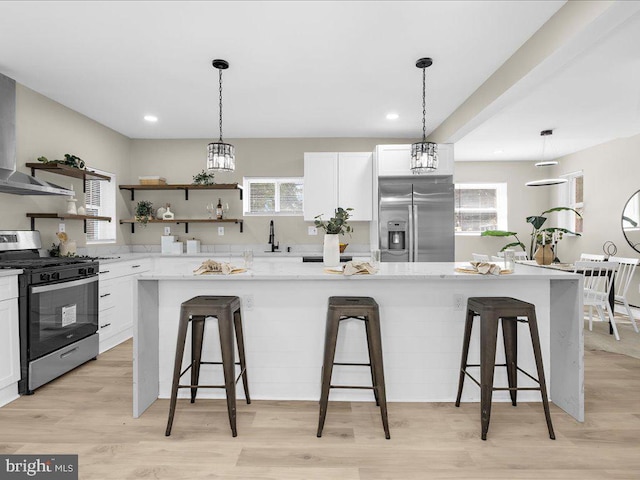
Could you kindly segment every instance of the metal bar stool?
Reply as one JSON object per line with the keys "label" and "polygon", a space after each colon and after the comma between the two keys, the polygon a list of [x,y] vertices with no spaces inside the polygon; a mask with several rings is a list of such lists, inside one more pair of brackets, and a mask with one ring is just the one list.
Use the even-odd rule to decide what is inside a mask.
{"label": "metal bar stool", "polygon": [[[381,339],[379,310],[378,305],[372,297],[346,297],[334,296],[329,298],[326,327],[320,406],[320,410],[317,437],[321,437],[327,412],[329,392],[331,388],[366,389],[373,389],[376,405],[380,407],[382,422],[386,439],[390,439],[387,411]],[[364,321],[369,355],[369,363],[344,363],[334,362],[337,338],[340,321],[352,318]],[[370,368],[372,380],[372,386],[331,385],[333,365],[366,366]]]}
{"label": "metal bar stool", "polygon": [[[181,304],[181,310],[178,330],[177,343],[168,422],[165,435],[170,436],[176,407],[178,388],[191,388],[191,403],[194,403],[198,388],[225,388],[228,414],[233,437],[237,437],[236,422],[236,397],[235,386],[238,380],[242,377],[247,405],[251,403],[248,386],[241,316],[240,298],[236,296],[197,296]],[[201,362],[205,319],[210,317],[217,317],[222,359],[222,362]],[[223,365],[224,385],[198,385],[201,364]],[[190,321],[192,326],[192,342],[191,363],[181,372],[188,326]],[[180,385],[180,378],[191,369],[191,380],[189,385]],[[239,362],[234,362],[234,326],[238,352]],[[235,378],[235,365],[240,365],[240,374]]]}
{"label": "metal bar stool", "polygon": [[[482,439],[486,440],[490,418],[493,390],[509,390],[513,407],[517,404],[517,390],[540,390],[550,438],[555,439],[549,407],[535,309],[534,305],[517,299],[506,297],[469,297],[467,305],[467,312],[457,397],[455,404],[459,408],[465,376],[469,376],[481,389],[481,417]],[[528,323],[538,377],[536,378],[517,366],[517,322]],[[476,315],[480,316],[481,327],[480,334],[480,364],[467,364],[473,320]],[[501,318],[506,364],[495,364],[498,324]],[[493,387],[495,365],[507,367],[508,388]],[[519,371],[539,384],[539,387],[517,387],[517,375]],[[467,367],[480,367],[480,383],[467,371]]]}

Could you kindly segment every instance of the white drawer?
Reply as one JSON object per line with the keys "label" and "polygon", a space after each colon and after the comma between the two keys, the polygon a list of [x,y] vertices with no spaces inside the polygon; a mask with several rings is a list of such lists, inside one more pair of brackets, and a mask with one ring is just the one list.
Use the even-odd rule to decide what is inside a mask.
{"label": "white drawer", "polygon": [[100,281],[116,278],[129,275],[133,275],[144,272],[149,271],[151,267],[151,263],[149,259],[143,259],[139,260],[132,260],[101,265],[99,271],[99,277]]}
{"label": "white drawer", "polygon": [[9,275],[11,276],[0,277],[0,301],[2,301],[18,297],[18,288],[17,275]]}
{"label": "white drawer", "polygon": [[114,291],[115,281],[108,280],[106,281],[99,281],[99,311],[101,312],[108,309],[113,308],[115,304],[115,298]]}

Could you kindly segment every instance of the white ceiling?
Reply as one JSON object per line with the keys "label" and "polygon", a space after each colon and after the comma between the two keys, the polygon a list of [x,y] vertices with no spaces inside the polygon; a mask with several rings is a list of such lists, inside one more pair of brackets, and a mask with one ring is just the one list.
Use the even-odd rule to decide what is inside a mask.
{"label": "white ceiling", "polygon": [[[218,138],[218,72],[210,65],[213,58],[225,58],[231,65],[223,74],[224,138],[309,137],[419,137],[421,133],[421,71],[414,66],[418,57],[431,56],[435,64],[427,70],[427,131],[431,131],[444,121],[566,2],[562,1],[491,1],[219,2],[4,2],[0,2],[0,72],[35,90],[131,138]],[[601,40],[591,51],[549,74],[545,81],[507,105],[456,142],[456,159],[533,159],[540,151],[539,130],[556,128],[557,151],[573,152],[603,141],[640,132],[639,94],[640,50],[640,14]],[[145,113],[159,116],[157,124],[143,122]],[[389,111],[401,115],[395,122],[384,119]]]}

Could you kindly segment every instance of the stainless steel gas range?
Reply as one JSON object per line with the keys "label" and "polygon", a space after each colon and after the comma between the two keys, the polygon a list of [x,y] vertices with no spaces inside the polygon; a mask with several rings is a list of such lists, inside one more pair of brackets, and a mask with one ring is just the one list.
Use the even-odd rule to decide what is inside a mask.
{"label": "stainless steel gas range", "polygon": [[97,357],[99,351],[98,340],[98,262],[92,259],[72,257],[40,257],[41,239],[38,231],[0,231],[0,268],[22,269],[23,273],[19,275],[19,318],[21,377],[19,388],[20,394],[30,394],[39,387],[86,362]]}

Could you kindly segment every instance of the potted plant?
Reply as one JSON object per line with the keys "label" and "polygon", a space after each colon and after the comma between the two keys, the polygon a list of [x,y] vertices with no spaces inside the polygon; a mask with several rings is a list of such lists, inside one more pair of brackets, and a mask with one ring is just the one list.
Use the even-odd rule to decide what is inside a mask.
{"label": "potted plant", "polygon": [[135,210],[135,220],[143,226],[146,226],[149,220],[153,218],[153,211],[152,202],[144,200],[137,202]]}
{"label": "potted plant", "polygon": [[214,173],[209,172],[202,170],[201,172],[193,176],[193,185],[214,185]]}
{"label": "potted plant", "polygon": [[344,235],[353,231],[352,227],[347,223],[353,208],[346,208],[338,207],[335,211],[334,217],[332,217],[327,221],[323,220],[321,215],[316,215],[314,222],[316,227],[325,230],[323,250],[323,258],[325,266],[337,266],[340,262],[340,248],[339,235]]}
{"label": "potted plant", "polygon": [[[541,248],[542,261],[546,262],[550,253],[554,253],[550,260],[555,260],[555,254],[552,250],[552,243],[555,247],[556,242],[561,239],[564,233],[580,236],[580,234],[561,227],[543,227],[547,219],[544,215],[550,213],[562,211],[571,211],[578,216],[581,217],[579,212],[569,207],[556,207],[543,211],[540,215],[527,217],[526,222],[532,225],[532,230],[530,236],[530,243],[528,253],[529,259],[534,259],[539,248]],[[496,230],[489,230],[481,233],[481,236],[502,237],[506,237],[513,236],[516,241],[507,244],[502,247],[500,252],[512,247],[520,247],[523,251],[527,252],[525,246],[518,237],[516,232]]]}

